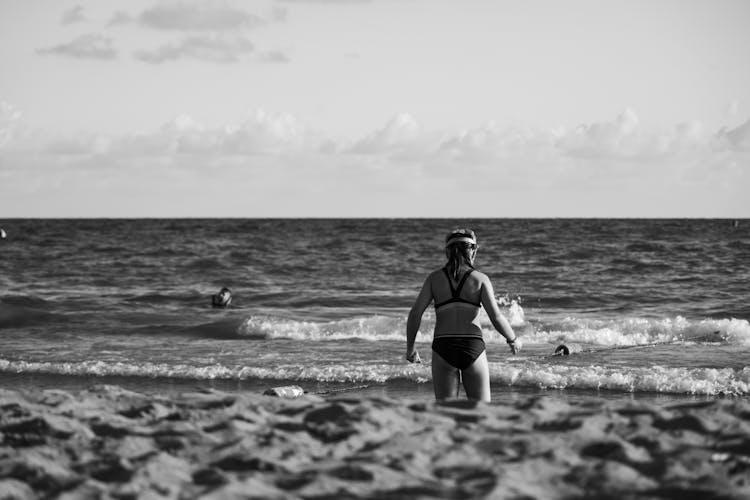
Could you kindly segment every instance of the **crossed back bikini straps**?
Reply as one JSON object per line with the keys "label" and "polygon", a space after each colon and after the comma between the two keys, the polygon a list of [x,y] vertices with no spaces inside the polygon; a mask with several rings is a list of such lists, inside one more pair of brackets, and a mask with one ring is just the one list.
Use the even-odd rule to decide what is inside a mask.
{"label": "crossed back bikini straps", "polygon": [[456,288],[453,287],[453,284],[449,273],[447,267],[444,267],[443,270],[448,281],[452,296],[451,298],[435,305],[435,309],[451,303],[455,303],[457,302],[470,304],[476,307],[480,307],[481,303],[476,303],[467,299],[462,298],[460,294],[468,276],[469,276],[474,269],[469,269],[462,277]]}

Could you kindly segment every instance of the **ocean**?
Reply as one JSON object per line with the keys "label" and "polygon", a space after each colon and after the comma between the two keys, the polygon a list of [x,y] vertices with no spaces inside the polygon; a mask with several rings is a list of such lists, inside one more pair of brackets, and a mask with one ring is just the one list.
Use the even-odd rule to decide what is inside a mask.
{"label": "ocean", "polygon": [[[428,272],[444,265],[443,239],[453,227],[471,227],[477,232],[479,247],[476,266],[490,277],[506,314],[524,347],[515,357],[483,313],[482,320],[490,365],[493,400],[535,392],[567,398],[585,397],[666,399],[681,398],[746,397],[750,392],[750,220],[477,219],[473,220],[415,219],[0,219],[6,237],[0,240],[0,386],[11,388],[80,387],[100,383],[114,383],[143,391],[166,392],[198,387],[252,392],[293,383],[318,394],[340,391],[431,399],[430,348],[434,318],[432,307],[425,313],[416,344],[425,363],[417,365],[404,361],[406,315]],[[210,296],[226,285],[234,296],[229,309],[212,308]],[[572,351],[569,356],[552,356],[560,344]]]}

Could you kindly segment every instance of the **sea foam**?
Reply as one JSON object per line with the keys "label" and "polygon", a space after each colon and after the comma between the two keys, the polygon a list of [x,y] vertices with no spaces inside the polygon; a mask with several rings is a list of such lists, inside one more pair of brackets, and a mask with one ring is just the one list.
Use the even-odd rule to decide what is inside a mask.
{"label": "sea foam", "polygon": [[[523,310],[516,304],[517,308],[511,307],[511,323],[522,341],[528,344],[572,342],[602,346],[625,346],[675,342],[719,342],[746,346],[750,346],[750,324],[747,320],[735,318],[692,320],[679,316],[672,318],[652,319],[627,317],[607,320],[569,317],[560,322],[544,324],[525,318]],[[354,338],[373,341],[393,340],[402,342],[405,338],[406,318],[381,315],[355,317],[325,322],[300,321],[269,316],[252,316],[244,319],[237,327],[238,337],[275,339],[284,338],[311,341],[322,341]],[[427,311],[424,315],[416,342],[431,342],[435,319],[433,311]],[[494,330],[486,314],[481,313],[480,322],[485,334],[485,341],[492,343],[501,343],[506,340]]]}
{"label": "sea foam", "polygon": [[490,363],[491,378],[493,382],[515,387],[536,387],[544,389],[560,389],[605,390],[629,392],[647,392],[677,394],[742,396],[750,394],[750,369],[734,370],[730,368],[717,369],[711,368],[670,368],[658,366],[642,367],[606,367],[597,365],[577,366],[526,362],[522,364]]}

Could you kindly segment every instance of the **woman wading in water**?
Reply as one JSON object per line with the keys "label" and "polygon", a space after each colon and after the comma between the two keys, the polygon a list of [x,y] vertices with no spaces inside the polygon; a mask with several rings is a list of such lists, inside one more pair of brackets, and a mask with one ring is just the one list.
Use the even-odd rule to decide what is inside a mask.
{"label": "woman wading in water", "polygon": [[419,329],[423,313],[433,300],[435,304],[436,318],[432,347],[432,376],[436,400],[458,397],[459,385],[462,381],[468,399],[490,401],[490,380],[488,364],[482,332],[479,322],[479,310],[483,306],[496,330],[505,337],[513,354],[517,354],[516,336],[506,318],[502,315],[495,299],[492,284],[487,276],[473,267],[477,250],[476,235],[471,229],[455,229],[446,237],[445,252],[448,260],[445,267],[432,272],[427,278],[409,314],[407,324],[407,344],[406,359],[410,362],[422,362],[415,348],[416,335]]}

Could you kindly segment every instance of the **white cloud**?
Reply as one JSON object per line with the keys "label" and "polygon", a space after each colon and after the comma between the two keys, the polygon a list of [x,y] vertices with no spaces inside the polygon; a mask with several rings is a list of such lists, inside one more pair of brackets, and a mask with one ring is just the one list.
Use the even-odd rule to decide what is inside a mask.
{"label": "white cloud", "polygon": [[257,27],[265,23],[262,19],[242,9],[232,7],[225,2],[201,2],[194,1],[163,4],[147,9],[138,15],[137,19],[140,24],[151,28],[163,30],[194,31],[223,31]]}
{"label": "white cloud", "polygon": [[273,7],[271,17],[274,22],[278,22],[282,23],[287,21],[288,15],[288,9],[281,7]]}
{"label": "white cloud", "polygon": [[198,35],[187,37],[177,44],[170,44],[164,45],[154,50],[141,50],[134,53],[135,58],[145,62],[157,64],[186,58],[218,63],[229,63],[238,62],[243,56],[254,52],[254,46],[250,40],[241,36],[228,37],[215,35]]}
{"label": "white cloud", "polygon": [[61,17],[61,23],[64,25],[72,24],[86,21],[86,18],[83,14],[83,8],[81,5],[77,5],[65,11],[64,11]]}
{"label": "white cloud", "polygon": [[728,104],[727,109],[727,115],[731,117],[737,116],[739,114],[740,108],[740,104],[739,100],[735,99]]}
{"label": "white cloud", "polygon": [[56,55],[67,56],[82,59],[88,59],[111,60],[117,58],[117,50],[114,48],[112,39],[103,35],[91,33],[79,36],[67,43],[60,44],[52,47],[37,49],[37,53],[43,55]]}
{"label": "white cloud", "polygon": [[277,50],[272,50],[270,51],[263,51],[258,53],[257,56],[258,61],[266,63],[286,63],[291,62],[289,58],[284,52]]}
{"label": "white cloud", "polygon": [[257,110],[254,115],[237,127],[225,127],[223,131],[222,149],[225,153],[245,155],[262,154],[284,154],[296,152],[314,152],[321,147],[322,139],[319,135],[292,115],[288,113],[269,113],[263,110]]}
{"label": "white cloud", "polygon": [[302,153],[316,153],[323,145],[324,139],[289,113],[268,113],[259,109],[254,115],[238,125],[229,125],[218,128],[206,127],[187,115],[182,115],[167,123],[155,132],[128,135],[112,141],[109,153],[120,156],[148,156],[197,155],[203,157],[214,157],[220,160],[225,157],[265,155],[284,155]]}
{"label": "white cloud", "polygon": [[110,148],[111,138],[100,134],[90,133],[80,133],[74,136],[52,139],[45,149],[45,153],[62,156],[82,156],[98,155],[106,153]]}
{"label": "white cloud", "polygon": [[132,23],[134,20],[132,16],[128,13],[124,11],[116,11],[112,16],[109,21],[107,25],[109,27],[122,25]]}
{"label": "white cloud", "polygon": [[541,131],[515,126],[501,128],[493,120],[477,128],[468,130],[446,138],[439,145],[440,152],[458,162],[463,162],[468,164],[477,163],[498,162],[512,158],[526,157],[530,161],[542,156],[549,155],[558,136],[556,132]]}
{"label": "white cloud", "polygon": [[390,153],[396,150],[402,150],[414,146],[421,134],[421,128],[414,118],[407,113],[401,113],[389,120],[384,127],[359,140],[351,147],[350,151],[359,154],[369,154]]}
{"label": "white cloud", "polygon": [[741,125],[733,129],[722,129],[717,135],[720,141],[733,151],[750,152],[750,119],[749,119]]}
{"label": "white cloud", "polygon": [[22,115],[20,111],[13,105],[4,101],[0,101],[0,149],[9,145],[10,145],[14,138]]}
{"label": "white cloud", "polygon": [[[413,116],[403,112],[358,140],[326,138],[291,114],[257,111],[238,123],[224,126],[207,126],[188,115],[182,115],[149,132],[110,136],[94,133],[73,133],[62,136],[36,134],[21,141],[17,132],[22,124],[20,111],[6,102],[0,105],[0,209],[5,198],[23,190],[60,198],[64,190],[99,183],[97,189],[121,191],[122,215],[128,215],[129,200],[138,199],[143,192],[166,193],[175,201],[205,195],[207,185],[221,201],[231,191],[233,199],[247,199],[244,215],[305,215],[324,200],[338,200],[342,206],[329,202],[331,210],[344,210],[344,206],[378,206],[379,201],[388,200],[386,215],[395,215],[411,206],[431,207],[418,215],[441,215],[436,200],[452,198],[465,213],[523,215],[526,206],[553,206],[547,197],[554,197],[563,215],[627,215],[631,200],[646,191],[656,201],[660,195],[694,199],[696,193],[711,193],[722,206],[739,205],[740,187],[748,183],[747,162],[750,149],[750,120],[738,128],[712,133],[695,120],[649,133],[630,110],[611,120],[571,128],[539,129],[518,126],[502,127],[491,121],[478,127],[454,133],[426,131]],[[597,152],[596,156],[571,153],[570,144]],[[702,213],[711,204],[703,202],[682,215]],[[607,212],[592,211],[610,199]],[[61,189],[46,180],[49,175],[61,182]],[[268,207],[285,207],[286,212],[268,212]],[[588,209],[579,204],[588,199]]]}
{"label": "white cloud", "polygon": [[637,156],[642,145],[642,139],[639,133],[639,119],[634,110],[628,108],[616,117],[614,121],[580,125],[570,132],[562,134],[556,145],[569,155],[588,158],[603,157],[628,157]]}
{"label": "white cloud", "polygon": [[[234,6],[226,1],[216,0],[204,2],[195,0],[161,3],[146,9],[135,15],[122,11],[115,11],[107,26],[130,24],[162,31],[181,32],[186,35],[181,39],[152,48],[148,47],[133,52],[133,58],[153,64],[158,64],[185,59],[190,59],[218,63],[234,63],[245,59],[261,63],[286,63],[290,60],[287,54],[280,50],[256,50],[253,43],[247,37],[248,30],[266,25],[268,21],[239,7]],[[285,8],[274,7],[267,13],[270,20],[276,22],[286,21],[287,12]]]}
{"label": "white cloud", "polygon": [[358,4],[369,3],[373,0],[280,0],[288,3],[309,4],[337,4],[342,5],[351,4],[351,5]]}

